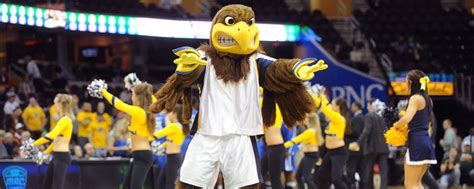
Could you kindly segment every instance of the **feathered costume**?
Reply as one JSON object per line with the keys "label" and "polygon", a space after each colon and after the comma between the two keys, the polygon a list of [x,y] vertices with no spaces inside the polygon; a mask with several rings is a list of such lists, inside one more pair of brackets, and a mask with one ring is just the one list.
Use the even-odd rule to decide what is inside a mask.
{"label": "feathered costume", "polygon": [[[190,47],[182,47],[172,51],[180,57],[174,61],[178,66],[175,72],[155,95],[157,102],[151,105],[151,111],[157,113],[163,110],[171,111],[179,100],[183,102],[183,120],[190,120],[192,109],[191,88],[197,83],[200,89],[200,108],[197,121],[200,125],[197,134],[217,136],[238,135],[255,136],[263,133],[263,125],[269,127],[274,125],[276,117],[276,103],[279,107],[285,124],[290,127],[294,126],[296,122],[304,120],[307,113],[314,111],[316,107],[312,98],[302,81],[311,80],[314,76],[314,72],[326,69],[327,65],[321,60],[314,65],[310,66],[317,59],[275,59],[258,53],[259,41],[259,32],[255,22],[253,9],[242,5],[228,5],[219,10],[212,21],[210,44],[203,45],[196,50]],[[259,85],[264,89],[263,102],[261,113],[258,104],[258,89]],[[206,185],[196,182],[192,183],[181,180],[186,183],[202,187]],[[191,156],[188,152],[185,157],[184,168],[187,158]],[[181,169],[181,175],[188,170]],[[226,185],[232,180],[226,178]],[[193,141],[191,145],[200,142]],[[193,140],[199,139],[196,136]],[[255,111],[256,115],[251,115]],[[240,153],[237,149],[236,154]],[[251,185],[255,183],[246,184]]]}

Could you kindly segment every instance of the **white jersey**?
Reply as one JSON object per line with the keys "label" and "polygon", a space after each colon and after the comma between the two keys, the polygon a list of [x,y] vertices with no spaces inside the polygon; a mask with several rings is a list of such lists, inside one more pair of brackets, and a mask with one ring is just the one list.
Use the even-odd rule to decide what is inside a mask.
{"label": "white jersey", "polygon": [[209,57],[207,62],[203,88],[201,93],[199,119],[199,128],[197,132],[203,135],[220,136],[231,135],[235,134],[251,136],[263,134],[263,123],[259,103],[259,85],[256,61],[257,55],[253,55],[249,58],[250,72],[245,80],[243,79],[238,82],[234,82],[230,81],[226,83],[221,79],[218,79],[214,68]]}

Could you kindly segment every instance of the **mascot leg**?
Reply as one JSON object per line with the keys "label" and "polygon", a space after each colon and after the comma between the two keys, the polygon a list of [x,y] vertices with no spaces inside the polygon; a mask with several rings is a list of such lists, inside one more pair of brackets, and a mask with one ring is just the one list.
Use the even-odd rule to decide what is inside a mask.
{"label": "mascot leg", "polygon": [[176,183],[175,189],[200,189],[200,187],[195,186],[181,182],[182,181],[177,180]]}

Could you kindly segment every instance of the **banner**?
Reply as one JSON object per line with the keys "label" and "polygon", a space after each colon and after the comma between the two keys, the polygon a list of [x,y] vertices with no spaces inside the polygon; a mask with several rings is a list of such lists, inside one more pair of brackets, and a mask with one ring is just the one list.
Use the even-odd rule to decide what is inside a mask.
{"label": "banner", "polygon": [[344,65],[331,56],[317,41],[313,31],[307,27],[302,28],[301,43],[308,52],[306,56],[324,60],[329,67],[327,70],[316,73],[314,79],[310,82],[313,84],[320,84],[326,87],[329,97],[333,99],[341,97],[345,99],[349,105],[355,102],[360,102],[365,109],[367,100],[372,99],[379,99],[384,102],[386,102],[388,97],[387,86],[386,82],[368,75],[348,66]]}

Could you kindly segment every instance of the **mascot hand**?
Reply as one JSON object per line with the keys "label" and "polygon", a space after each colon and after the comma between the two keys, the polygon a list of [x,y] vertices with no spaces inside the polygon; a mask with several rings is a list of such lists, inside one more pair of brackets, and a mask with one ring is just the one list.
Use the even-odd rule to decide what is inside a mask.
{"label": "mascot hand", "polygon": [[308,58],[300,61],[293,67],[293,72],[295,76],[301,80],[305,81],[310,80],[314,77],[314,73],[318,71],[324,70],[328,68],[328,65],[325,64],[323,60],[319,60],[315,65],[310,66],[309,64],[310,64],[316,61],[318,59],[312,58]]}
{"label": "mascot hand", "polygon": [[129,73],[128,75],[124,77],[125,87],[126,89],[131,90],[132,90],[132,88],[136,85],[141,83],[140,79],[137,77],[136,73]]}
{"label": "mascot hand", "polygon": [[177,69],[176,70],[177,73],[185,74],[190,72],[197,68],[200,65],[206,65],[207,62],[203,60],[202,59],[200,55],[194,48],[190,47],[181,47],[176,49],[175,50],[174,48],[173,53],[180,57],[176,59],[173,62],[178,65]]}

